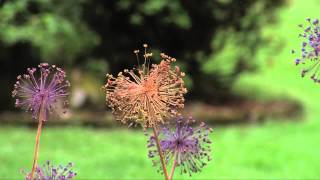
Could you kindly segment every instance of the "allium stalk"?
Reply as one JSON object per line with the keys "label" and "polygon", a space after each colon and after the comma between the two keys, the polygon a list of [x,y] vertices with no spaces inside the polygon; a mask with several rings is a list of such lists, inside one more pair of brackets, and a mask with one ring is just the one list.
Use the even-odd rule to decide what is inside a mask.
{"label": "allium stalk", "polygon": [[159,155],[159,158],[161,162],[162,170],[166,180],[170,180],[170,178],[168,174],[166,164],[164,158],[163,152],[162,152],[160,143],[159,138],[159,137],[156,127],[153,127],[153,136],[157,147],[157,151]]}
{"label": "allium stalk", "polygon": [[38,124],[37,134],[36,135],[35,146],[34,155],[32,168],[31,175],[31,179],[33,180],[34,174],[36,169],[38,157],[39,155],[39,148],[40,138],[42,127],[43,120],[41,120],[40,116],[42,116],[41,114],[43,113],[40,113]]}
{"label": "allium stalk", "polygon": [[178,151],[176,151],[173,157],[173,161],[170,173],[169,178],[171,180],[172,180],[174,173],[177,163],[177,154],[178,156],[177,152]]}
{"label": "allium stalk", "polygon": [[34,174],[36,170],[38,157],[39,153],[39,147],[42,125],[48,118],[48,114],[53,111],[57,112],[61,111],[64,113],[68,104],[67,99],[68,94],[67,90],[70,84],[66,79],[65,81],[66,76],[65,72],[59,68],[54,65],[50,66],[48,63],[43,63],[38,66],[39,70],[38,75],[36,74],[37,70],[36,68],[27,68],[28,74],[20,75],[18,76],[12,92],[12,96],[16,98],[16,107],[20,107],[26,110],[31,112],[33,118],[38,120],[38,126],[35,143],[35,147],[33,163],[31,174],[31,179],[33,180]]}
{"label": "allium stalk", "polygon": [[27,172],[24,170],[22,170],[22,172],[25,176],[25,180],[69,180],[74,179],[74,177],[78,174],[73,171],[73,163],[69,163],[65,166],[61,165],[57,166],[55,166],[49,161],[46,162],[46,163],[41,166],[37,166],[36,169],[34,176],[32,178],[31,172]]}
{"label": "allium stalk", "polygon": [[320,31],[319,20],[317,19],[312,20],[309,18],[307,18],[307,25],[303,25],[301,24],[298,26],[302,29],[302,33],[299,34],[299,36],[302,40],[301,46],[301,50],[297,51],[294,50],[290,51],[294,54],[298,54],[300,56],[299,57],[295,59],[295,64],[304,66],[304,67],[301,71],[301,75],[303,78],[306,74],[310,74],[310,78],[315,82],[320,83],[319,74],[320,62],[319,64],[320,46]]}
{"label": "allium stalk", "polygon": [[[190,118],[177,117],[175,128],[171,128],[168,126],[164,126],[160,132],[159,136],[161,151],[163,152],[165,159],[167,165],[171,164],[172,166],[170,176],[169,178],[171,179],[177,166],[180,168],[180,173],[186,173],[190,175],[194,173],[200,172],[203,167],[211,160],[211,140],[209,139],[209,135],[213,130],[203,123],[203,122],[196,128],[191,127],[191,123],[196,121],[190,117]],[[157,148],[155,148],[156,140],[155,142],[155,137],[151,135],[148,141],[149,155],[148,153],[149,158],[153,159],[153,164],[155,165],[159,164],[159,160],[155,156],[158,152]]]}

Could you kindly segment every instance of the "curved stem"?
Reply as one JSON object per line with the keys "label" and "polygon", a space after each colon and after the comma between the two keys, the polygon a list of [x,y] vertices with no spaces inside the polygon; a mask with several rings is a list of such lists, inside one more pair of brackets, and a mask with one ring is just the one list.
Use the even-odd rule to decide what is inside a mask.
{"label": "curved stem", "polygon": [[157,132],[156,127],[153,127],[153,131],[156,142],[157,148],[160,158],[160,159],[162,166],[163,172],[166,180],[170,180],[168,174],[164,160],[162,151],[160,145],[158,137],[158,133]]}
{"label": "curved stem", "polygon": [[45,112],[43,108],[41,107],[39,116],[38,121],[38,127],[36,136],[35,145],[34,156],[32,169],[31,174],[31,179],[29,180],[33,180],[34,178],[34,174],[37,166],[37,162],[39,153],[39,146],[40,138],[42,127],[43,121],[45,121],[45,114],[44,114]]}
{"label": "curved stem", "polygon": [[175,151],[174,159],[170,174],[169,179],[170,180],[172,180],[174,173],[177,162],[176,157],[177,159],[177,154]]}

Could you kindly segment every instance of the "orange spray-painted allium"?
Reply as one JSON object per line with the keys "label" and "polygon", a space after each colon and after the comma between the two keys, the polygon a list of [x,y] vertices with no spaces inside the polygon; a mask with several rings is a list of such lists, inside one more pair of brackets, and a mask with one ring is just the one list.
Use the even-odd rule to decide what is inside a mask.
{"label": "orange spray-painted allium", "polygon": [[[117,77],[107,74],[107,81],[104,87],[106,92],[106,100],[110,108],[112,108],[114,116],[123,123],[133,124],[137,123],[142,125],[144,127],[152,127],[160,123],[164,123],[165,119],[172,116],[176,116],[178,114],[178,110],[184,107],[184,95],[187,91],[184,85],[183,78],[185,74],[180,71],[179,67],[172,68],[172,63],[176,61],[176,59],[161,53],[160,55],[162,59],[159,64],[153,64],[149,68],[150,58],[152,57],[152,53],[147,53],[145,50],[144,57],[144,63],[136,69],[128,70],[127,69],[119,73]],[[138,56],[139,51],[137,49],[134,53]],[[144,47],[146,50],[147,45],[145,43]]]}

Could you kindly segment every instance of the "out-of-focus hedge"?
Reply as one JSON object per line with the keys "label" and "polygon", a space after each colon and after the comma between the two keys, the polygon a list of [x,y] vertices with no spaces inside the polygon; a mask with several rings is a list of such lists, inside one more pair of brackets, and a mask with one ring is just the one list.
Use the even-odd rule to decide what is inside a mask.
{"label": "out-of-focus hedge", "polygon": [[[293,121],[301,120],[301,116],[303,115],[303,107],[298,102],[287,99],[278,99],[280,100],[266,102],[250,101],[244,101],[238,104],[218,105],[210,105],[202,103],[194,103],[187,105],[182,114],[185,116],[191,116],[197,120],[206,122],[208,124],[223,125],[245,123],[260,123],[271,119],[282,120],[295,120]],[[50,117],[46,124],[50,126],[70,125],[100,127],[110,127],[123,126],[123,124],[115,120],[110,111],[98,111],[78,110],[74,111],[72,110],[62,116],[52,115]],[[36,127],[35,119],[31,119],[29,114],[25,113],[20,113],[4,112],[0,114],[0,125],[10,124],[11,125],[28,125]]]}

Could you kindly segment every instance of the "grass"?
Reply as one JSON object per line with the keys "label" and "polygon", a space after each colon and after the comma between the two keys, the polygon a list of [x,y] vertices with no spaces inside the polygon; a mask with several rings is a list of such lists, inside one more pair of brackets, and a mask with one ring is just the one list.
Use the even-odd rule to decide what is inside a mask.
{"label": "grass", "polygon": [[[265,33],[270,33],[284,42],[281,52],[272,57],[274,62],[272,67],[264,60],[266,51],[261,50],[259,57],[259,71],[254,74],[246,74],[241,77],[235,87],[235,91],[254,98],[265,98],[281,96],[289,96],[298,100],[304,105],[306,115],[302,122],[282,121],[267,121],[266,123],[241,126],[221,127],[214,128],[213,138],[213,161],[200,173],[195,175],[193,179],[253,179],[262,178],[266,179],[285,178],[296,179],[316,178],[320,177],[320,146],[319,142],[320,134],[320,87],[307,79],[299,78],[299,69],[293,66],[294,58],[290,53],[291,48],[297,48],[301,42],[296,38],[298,30],[297,24],[304,22],[306,17],[317,17],[319,6],[317,0],[308,0],[302,1],[290,1],[290,5],[279,13],[280,24],[271,28],[266,28]],[[78,173],[78,179],[163,179],[151,165],[150,160],[146,158],[146,137],[140,132],[121,129],[97,129],[74,127],[66,127],[62,128],[45,128],[41,141],[40,163],[48,159],[56,162],[66,163],[71,161],[75,162]],[[35,130],[19,127],[1,127],[0,132],[0,178],[22,178],[17,171],[22,167],[30,168],[33,149]],[[179,179],[188,179],[188,176],[181,176],[177,173],[175,177]]]}
{"label": "grass", "polygon": [[[319,160],[320,156],[317,152],[320,147],[317,140],[320,138],[319,125],[315,126],[307,122],[303,123],[281,123],[269,122],[262,126],[258,125],[241,127],[217,128],[212,136],[214,140],[214,161],[199,174],[194,176],[195,179],[201,178],[205,178],[209,179],[214,178],[279,178],[313,178],[319,176],[319,172],[320,164]],[[79,174],[78,179],[139,179],[143,178],[152,179],[159,179],[163,178],[151,166],[151,162],[146,158],[145,139],[144,135],[140,132],[129,131],[121,129],[108,131],[85,128],[76,128],[67,127],[63,128],[50,128],[44,129],[42,138],[40,162],[43,162],[48,159],[58,162],[65,163],[72,161],[76,163],[76,169]],[[1,133],[0,140],[1,144],[0,153],[0,177],[7,178],[21,178],[21,175],[16,171],[24,167],[30,168],[31,158],[33,151],[34,130],[25,128],[7,127],[1,129]],[[186,175],[178,177],[187,179]]]}

